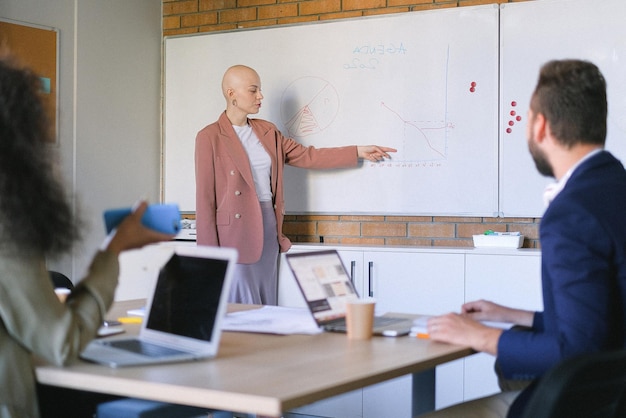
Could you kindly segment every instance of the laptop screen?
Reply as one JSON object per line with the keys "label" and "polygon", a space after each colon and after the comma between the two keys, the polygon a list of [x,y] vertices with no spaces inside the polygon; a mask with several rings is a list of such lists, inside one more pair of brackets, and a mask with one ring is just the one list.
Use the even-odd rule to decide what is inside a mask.
{"label": "laptop screen", "polygon": [[218,313],[220,298],[229,260],[196,257],[174,254],[161,269],[158,278],[146,327],[148,329],[164,332],[201,340],[210,341],[212,336]]}
{"label": "laptop screen", "polygon": [[357,293],[349,277],[337,252],[331,249],[330,251],[308,252],[288,254],[287,259],[296,280],[310,309],[318,323],[323,323],[338,318],[345,317],[345,306],[346,300],[358,297]]}

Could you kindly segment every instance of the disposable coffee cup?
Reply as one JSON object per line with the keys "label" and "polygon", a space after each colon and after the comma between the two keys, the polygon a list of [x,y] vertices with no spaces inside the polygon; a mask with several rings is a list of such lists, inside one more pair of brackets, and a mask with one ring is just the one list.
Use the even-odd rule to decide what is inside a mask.
{"label": "disposable coffee cup", "polygon": [[71,292],[71,290],[67,288],[55,288],[55,293],[60,301],[61,303],[65,303],[66,300],[68,296]]}
{"label": "disposable coffee cup", "polygon": [[366,298],[362,299],[353,299],[346,302],[346,312],[347,334],[348,338],[355,340],[366,340],[371,339],[373,331],[374,316],[375,308],[375,300],[371,298]]}

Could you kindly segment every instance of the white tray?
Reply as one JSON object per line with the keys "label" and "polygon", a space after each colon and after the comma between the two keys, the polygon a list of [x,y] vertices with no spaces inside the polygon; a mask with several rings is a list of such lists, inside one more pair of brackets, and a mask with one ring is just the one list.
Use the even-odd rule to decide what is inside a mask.
{"label": "white tray", "polygon": [[473,235],[474,246],[477,248],[488,247],[513,248],[518,248],[522,247],[524,239],[523,235],[483,235]]}

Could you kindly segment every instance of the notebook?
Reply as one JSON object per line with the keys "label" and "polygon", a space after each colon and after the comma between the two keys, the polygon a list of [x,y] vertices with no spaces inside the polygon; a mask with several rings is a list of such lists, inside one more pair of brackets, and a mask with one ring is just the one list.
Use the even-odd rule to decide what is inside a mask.
{"label": "notebook", "polygon": [[[320,251],[293,253],[286,254],[286,259],[308,307],[318,325],[327,331],[346,332],[346,300],[358,298],[357,292],[336,250],[324,250]],[[405,318],[386,316],[375,316],[373,333],[377,335],[396,336],[408,334],[412,326],[412,320]]]}
{"label": "notebook", "polygon": [[81,354],[81,359],[116,367],[194,360],[214,357],[217,353],[222,330],[221,325],[227,306],[227,300],[234,269],[237,259],[237,251],[233,249],[201,246],[182,246],[171,248],[171,253],[159,270],[154,289],[146,307],[146,313],[138,336],[97,339],[91,342]]}

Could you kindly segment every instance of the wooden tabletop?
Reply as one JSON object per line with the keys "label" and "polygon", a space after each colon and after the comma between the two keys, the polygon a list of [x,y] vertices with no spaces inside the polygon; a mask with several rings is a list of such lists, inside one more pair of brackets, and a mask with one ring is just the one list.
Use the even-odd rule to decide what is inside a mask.
{"label": "wooden tabletop", "polygon": [[[474,353],[470,348],[439,343],[407,336],[398,338],[376,337],[366,341],[354,341],[339,333],[324,333],[313,335],[290,335],[286,336],[250,333],[223,332],[218,356],[212,359],[192,362],[115,369],[81,361],[69,367],[39,365],[36,369],[38,381],[49,385],[226,410],[259,414],[279,417],[282,412],[332,396],[405,375],[420,372]],[[128,309],[141,307],[145,300],[116,302],[109,317],[124,316]],[[129,334],[137,333],[139,325],[125,325]],[[229,310],[249,309],[254,307],[241,305],[230,305]]]}

